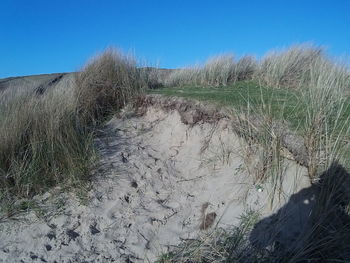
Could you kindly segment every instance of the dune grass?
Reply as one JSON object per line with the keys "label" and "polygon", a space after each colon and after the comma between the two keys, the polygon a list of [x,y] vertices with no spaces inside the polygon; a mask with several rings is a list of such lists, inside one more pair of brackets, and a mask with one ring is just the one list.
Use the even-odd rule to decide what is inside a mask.
{"label": "dune grass", "polygon": [[285,89],[302,89],[309,85],[312,80],[316,69],[321,69],[325,72],[333,72],[335,79],[343,84],[343,88],[349,92],[350,88],[350,73],[347,66],[334,60],[328,56],[322,47],[316,46],[309,44],[302,44],[292,46],[286,49],[278,50],[274,50],[268,53],[262,59],[258,60],[251,56],[244,56],[235,61],[234,55],[230,54],[215,56],[211,58],[203,65],[198,65],[177,70],[168,76],[164,83],[168,87],[199,86],[209,86],[213,87],[224,86],[235,83],[237,81],[250,80],[254,80],[266,86]]}
{"label": "dune grass", "polygon": [[146,84],[142,74],[138,68],[136,60],[131,56],[125,55],[114,49],[107,49],[105,52],[92,59],[76,76],[75,95],[77,98],[77,112],[81,120],[86,122],[85,126],[93,122],[98,122],[102,120],[111,113],[123,107],[128,102],[130,98],[135,96],[144,90]]}
{"label": "dune grass", "polygon": [[310,77],[310,68],[317,60],[326,60],[322,48],[303,44],[305,45],[295,46],[285,50],[269,52],[262,60],[257,75],[266,84],[271,86],[285,88],[297,88],[306,83]]}
{"label": "dune grass", "polygon": [[[290,128],[301,132],[307,121],[308,112],[304,110],[307,108],[306,100],[299,99],[305,94],[299,90],[281,89],[277,89],[267,86],[261,85],[255,81],[239,81],[225,86],[214,87],[208,86],[196,86],[168,87],[152,90],[148,90],[147,93],[152,94],[161,94],[165,96],[175,96],[199,100],[213,103],[218,105],[231,107],[246,112],[253,109],[255,113],[259,113],[263,112],[270,115],[275,119],[288,122]],[[340,115],[340,120],[345,121],[350,114],[350,107],[342,107]],[[350,103],[350,97],[344,96],[344,102],[339,102],[344,106]]]}
{"label": "dune grass", "polygon": [[216,87],[221,86],[225,86],[230,83],[240,80],[247,80],[252,78],[257,66],[254,57],[248,56],[243,57],[236,62],[233,55],[227,54],[210,58],[203,66],[195,66],[174,71],[165,81],[165,85],[170,87],[177,86],[195,85],[214,86]]}
{"label": "dune grass", "polygon": [[[322,163],[322,169],[326,169],[333,162],[342,159],[343,165],[350,159],[347,155],[349,151],[350,101],[350,73],[349,68],[329,58],[322,48],[306,44],[291,47],[285,50],[271,52],[259,61],[245,57],[235,64],[232,56],[219,56],[211,60],[201,67],[184,69],[170,74],[169,81],[164,82],[167,87],[149,92],[198,99],[232,107],[236,109],[280,121],[289,128],[304,136],[306,145],[308,149],[310,158],[310,176],[314,177],[317,169],[314,167]],[[224,81],[214,81],[221,78],[218,73],[222,69],[224,73]],[[240,63],[246,66],[238,67]]]}
{"label": "dune grass", "polygon": [[62,90],[49,92],[42,96],[38,96],[32,93],[26,94],[20,97],[8,98],[2,97],[0,105],[1,109],[0,144],[0,163],[1,179],[0,186],[3,195],[10,197],[15,196],[27,198],[48,188],[68,178],[73,181],[80,176],[84,174],[87,168],[85,164],[90,150],[89,147],[91,139],[84,130],[77,126],[75,116],[75,111],[74,102],[69,93]]}
{"label": "dune grass", "polygon": [[9,89],[2,93],[0,99],[0,212],[14,206],[15,201],[21,198],[28,199],[57,185],[68,187],[81,187],[83,182],[89,179],[94,157],[93,140],[95,130],[105,119],[109,114],[121,108],[134,96],[143,90],[144,82],[133,58],[124,55],[117,51],[110,49],[92,59],[77,75],[71,85],[47,90],[42,94],[38,94],[32,89],[24,87],[13,90]]}

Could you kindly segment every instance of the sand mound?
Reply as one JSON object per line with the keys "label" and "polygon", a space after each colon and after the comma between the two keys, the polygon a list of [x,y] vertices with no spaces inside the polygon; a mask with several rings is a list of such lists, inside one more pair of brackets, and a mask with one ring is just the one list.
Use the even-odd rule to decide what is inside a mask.
{"label": "sand mound", "polygon": [[[268,216],[287,202],[290,195],[309,185],[305,169],[290,160],[284,160],[284,178],[281,191],[272,208],[267,206],[272,195],[269,183],[257,187],[249,170],[259,162],[259,147],[252,151],[252,147],[235,134],[228,121],[224,119],[211,123],[200,122],[192,126],[184,124],[179,112],[175,110],[165,111],[155,106],[150,106],[142,117],[126,113],[123,118],[114,118],[103,129],[96,145],[101,158],[95,173],[93,187],[89,193],[89,200],[83,203],[75,196],[54,191],[38,198],[47,209],[44,213],[32,212],[16,220],[9,220],[1,224],[0,241],[0,261],[9,262],[77,262],[154,262],[157,257],[183,240],[195,238],[202,233],[221,227],[225,228],[237,224],[239,216],[247,209],[259,210],[263,216]],[[58,213],[47,212],[54,206],[57,212],[57,206],[61,207]]]}

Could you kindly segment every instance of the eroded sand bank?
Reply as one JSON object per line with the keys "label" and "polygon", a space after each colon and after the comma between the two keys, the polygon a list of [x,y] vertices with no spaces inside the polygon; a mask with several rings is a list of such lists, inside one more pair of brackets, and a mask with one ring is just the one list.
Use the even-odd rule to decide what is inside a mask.
{"label": "eroded sand bank", "polygon": [[[227,120],[221,119],[214,123],[199,123],[190,126],[183,123],[179,114],[176,110],[166,112],[156,107],[148,107],[145,114],[141,116],[126,114],[121,118],[114,117],[104,128],[96,142],[100,158],[98,167],[94,173],[93,187],[89,192],[89,199],[82,202],[74,194],[60,193],[57,189],[38,198],[45,208],[62,201],[62,205],[57,213],[50,212],[39,215],[33,211],[16,220],[11,219],[1,223],[0,242],[0,261],[7,262],[154,262],[157,257],[185,239],[197,237],[201,234],[219,227],[227,228],[237,223],[240,215],[247,209],[256,209],[264,216],[270,215],[288,201],[290,195],[309,185],[305,169],[292,161],[284,160],[284,178],[281,189],[272,208],[268,205],[272,194],[269,183],[257,187],[251,171],[259,162],[259,147],[254,148],[236,135]],[[57,205],[53,205],[51,209],[57,209]]]}

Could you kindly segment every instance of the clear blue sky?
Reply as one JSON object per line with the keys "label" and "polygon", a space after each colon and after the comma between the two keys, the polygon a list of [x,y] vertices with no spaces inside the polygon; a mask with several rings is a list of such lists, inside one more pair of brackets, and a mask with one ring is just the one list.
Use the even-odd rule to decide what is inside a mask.
{"label": "clear blue sky", "polygon": [[131,50],[139,57],[154,64],[159,62],[159,66],[173,68],[187,65],[204,60],[211,55],[226,52],[232,52],[239,55],[247,53],[260,56],[270,49],[307,41],[326,46],[331,54],[336,55],[350,54],[350,1],[345,0],[321,1],[294,0],[290,1],[241,1],[214,1],[184,1],[178,0],[170,1],[162,0],[158,1],[66,0],[0,0],[0,77],[58,72],[67,72],[79,69],[90,56],[108,46],[115,45],[126,51]]}

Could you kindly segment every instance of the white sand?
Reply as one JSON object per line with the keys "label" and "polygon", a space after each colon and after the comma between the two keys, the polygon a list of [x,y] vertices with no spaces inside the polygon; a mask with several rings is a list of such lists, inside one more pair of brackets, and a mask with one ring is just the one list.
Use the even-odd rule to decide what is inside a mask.
{"label": "white sand", "polygon": [[[252,167],[258,161],[256,151],[248,158],[247,153],[248,145],[235,134],[224,119],[215,124],[201,124],[191,127],[181,123],[180,116],[176,111],[166,113],[159,109],[149,108],[145,116],[120,119],[114,118],[105,127],[103,136],[96,142],[101,159],[95,176],[93,189],[89,192],[90,200],[84,204],[77,198],[68,194],[49,194],[39,197],[46,207],[54,204],[52,209],[56,209],[61,199],[66,202],[57,215],[53,214],[39,217],[33,212],[17,220],[12,219],[0,225],[0,262],[64,262],[154,262],[157,257],[186,238],[196,238],[201,231],[211,231],[216,227],[226,228],[237,223],[240,215],[248,208],[257,209],[265,216],[269,215],[284,204],[293,193],[309,185],[305,169],[290,161],[285,161],[286,168],[282,191],[272,210],[267,205],[269,198],[269,184],[262,185],[263,192],[258,190],[252,177],[248,172],[247,166]],[[215,212],[216,218],[213,225],[207,230],[200,230],[203,204],[209,203],[206,214]]]}

